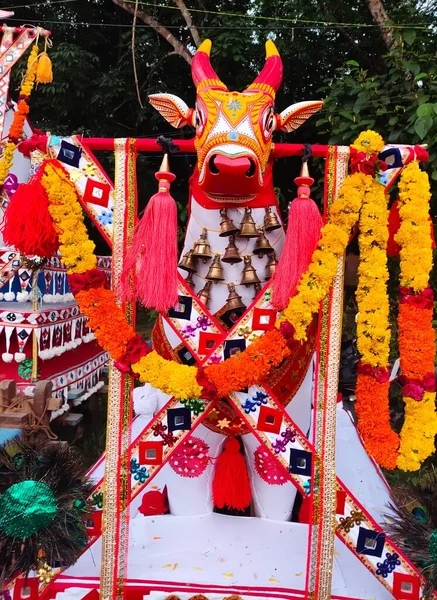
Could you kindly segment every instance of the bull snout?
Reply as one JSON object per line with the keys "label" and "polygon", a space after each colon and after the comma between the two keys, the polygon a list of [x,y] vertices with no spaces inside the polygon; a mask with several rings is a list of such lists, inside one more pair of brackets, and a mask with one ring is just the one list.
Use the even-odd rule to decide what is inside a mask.
{"label": "bull snout", "polygon": [[208,161],[208,169],[212,175],[220,175],[240,178],[241,177],[252,178],[256,174],[257,168],[255,160],[249,156],[242,156],[232,157],[221,154],[213,154]]}

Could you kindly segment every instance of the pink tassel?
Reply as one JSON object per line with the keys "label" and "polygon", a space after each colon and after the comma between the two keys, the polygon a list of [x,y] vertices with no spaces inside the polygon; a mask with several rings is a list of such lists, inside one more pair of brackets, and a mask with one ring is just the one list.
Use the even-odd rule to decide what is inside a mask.
{"label": "pink tassel", "polygon": [[279,310],[283,310],[287,305],[290,299],[296,292],[297,286],[302,276],[310,265],[312,257],[320,238],[320,234],[323,223],[320,212],[316,204],[310,197],[310,186],[315,182],[309,175],[306,161],[302,166],[301,175],[294,180],[298,187],[298,197],[293,200],[289,209],[287,233],[284,248],[273,278],[273,287],[272,304]]}
{"label": "pink tassel", "polygon": [[166,154],[159,171],[155,176],[159,182],[159,190],[150,200],[134,234],[133,242],[127,253],[120,283],[120,294],[124,301],[137,299],[146,307],[165,313],[177,304],[178,299],[177,282],[177,206],[169,191],[171,182],[176,178],[170,171]]}

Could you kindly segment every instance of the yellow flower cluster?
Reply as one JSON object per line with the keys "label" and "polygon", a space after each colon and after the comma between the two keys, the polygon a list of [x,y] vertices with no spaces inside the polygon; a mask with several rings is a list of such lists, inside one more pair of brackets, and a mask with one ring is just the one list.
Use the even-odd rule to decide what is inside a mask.
{"label": "yellow flower cluster", "polygon": [[368,176],[363,191],[363,204],[361,210],[359,223],[360,233],[359,237],[360,261],[358,270],[359,280],[356,296],[358,304],[357,327],[358,338],[357,342],[359,351],[362,355],[362,363],[377,367],[384,367],[388,366],[390,337],[389,324],[389,301],[387,293],[387,284],[388,276],[386,249],[388,237],[388,218],[387,201],[383,185]]}
{"label": "yellow flower cluster", "polygon": [[399,184],[399,211],[401,224],[398,232],[395,236],[395,240],[400,246],[401,286],[412,288],[416,292],[422,291],[428,286],[429,274],[432,268],[432,242],[430,234],[431,224],[429,220],[429,201],[431,197],[428,175],[420,169],[417,162],[412,162],[403,171]]}
{"label": "yellow flower cluster", "polygon": [[[29,97],[34,86],[37,64],[38,46],[34,45],[29,55],[27,65],[27,70],[20,89],[20,96],[24,96]],[[16,142],[9,141],[4,149],[0,159],[0,186],[3,185],[9,173],[13,163],[14,154],[16,147]],[[14,113],[14,120],[10,127],[9,135],[19,139],[22,134],[22,127],[24,123],[24,119],[21,119],[21,111],[19,110]]]}
{"label": "yellow flower cluster", "polygon": [[323,227],[319,244],[313,255],[311,264],[301,280],[297,288],[298,292],[290,301],[279,320],[289,321],[295,329],[295,339],[306,340],[306,330],[312,319],[312,314],[318,311],[320,301],[325,297],[328,292],[337,269],[339,258],[343,255],[349,239],[350,231],[356,222],[361,208],[364,187],[373,181],[370,176],[358,173],[346,177],[332,206],[328,224]]}
{"label": "yellow flower cluster", "polygon": [[46,164],[41,181],[49,200],[49,211],[55,225],[55,229],[59,236],[60,246],[60,252],[64,263],[68,268],[68,273],[83,273],[88,270],[95,268],[97,260],[94,254],[95,244],[89,239],[84,222],[82,209],[78,201],[74,186],[70,181],[67,174],[61,167],[57,167],[52,164]]}
{"label": "yellow flower cluster", "polygon": [[368,155],[381,152],[384,146],[384,141],[381,135],[371,130],[363,131],[351,146],[359,152],[363,152]]}
{"label": "yellow flower cluster", "polygon": [[422,401],[417,401],[408,397],[404,397],[405,405],[405,421],[400,436],[400,453],[397,460],[397,467],[405,471],[415,471],[419,469],[425,459],[432,455],[435,451],[435,446],[434,441],[437,430],[437,416],[435,410],[435,392],[425,392]]}
{"label": "yellow flower cluster", "polygon": [[144,383],[148,382],[154,387],[159,389],[165,393],[178,398],[199,398],[202,390],[201,386],[197,383],[196,376],[198,369],[190,366],[177,364],[173,361],[162,358],[156,351],[152,351],[146,356],[142,357],[138,363],[132,365],[132,370],[139,375],[140,381]]}

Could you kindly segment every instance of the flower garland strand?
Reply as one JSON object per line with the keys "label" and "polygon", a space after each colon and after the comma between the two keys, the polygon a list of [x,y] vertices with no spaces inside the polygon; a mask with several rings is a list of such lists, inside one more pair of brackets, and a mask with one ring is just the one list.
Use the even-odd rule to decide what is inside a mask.
{"label": "flower garland strand", "polygon": [[401,246],[400,255],[401,283],[398,322],[403,394],[405,405],[405,421],[400,436],[400,451],[396,466],[405,471],[414,471],[420,468],[424,460],[435,452],[434,438],[437,433],[437,417],[435,407],[435,392],[436,388],[434,370],[435,346],[435,333],[432,325],[434,294],[428,286],[429,276],[432,266],[432,239],[430,234],[429,211],[430,190],[427,173],[420,171],[418,163],[412,162],[403,170],[399,185],[399,212],[401,224],[394,240]]}
{"label": "flower garland strand", "polygon": [[386,250],[388,237],[388,217],[387,202],[383,185],[368,176],[363,189],[363,203],[360,214],[359,231],[360,264],[358,269],[359,281],[356,295],[358,307],[357,324],[357,344],[361,357],[358,372],[356,391],[356,413],[358,417],[358,428],[367,451],[380,465],[388,469],[395,469],[399,440],[397,434],[391,428],[389,410],[389,371],[388,367],[390,338],[389,321],[389,300],[387,290],[388,275]]}
{"label": "flower garland strand", "polygon": [[37,67],[38,63],[37,59],[38,55],[38,46],[35,44],[30,52],[27,63],[27,70],[20,88],[17,108],[14,113],[13,120],[8,133],[8,141],[0,159],[0,188],[3,186],[12,166],[15,149],[23,134],[24,125],[29,111],[28,101],[35,84]]}

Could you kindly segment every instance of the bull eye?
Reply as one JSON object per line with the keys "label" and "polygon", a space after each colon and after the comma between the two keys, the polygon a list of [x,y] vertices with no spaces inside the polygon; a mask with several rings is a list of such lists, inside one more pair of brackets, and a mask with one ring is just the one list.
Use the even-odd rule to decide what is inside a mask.
{"label": "bull eye", "polygon": [[273,106],[271,106],[265,111],[263,119],[263,133],[265,138],[268,138],[271,134],[274,128],[275,120],[274,115],[274,111]]}

